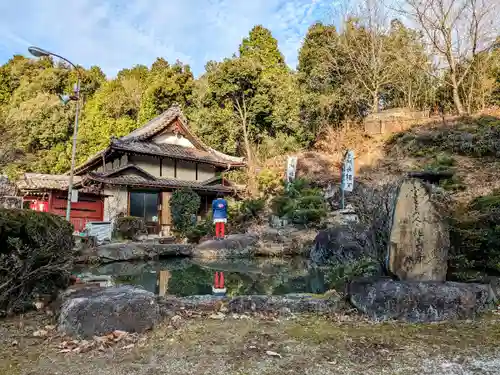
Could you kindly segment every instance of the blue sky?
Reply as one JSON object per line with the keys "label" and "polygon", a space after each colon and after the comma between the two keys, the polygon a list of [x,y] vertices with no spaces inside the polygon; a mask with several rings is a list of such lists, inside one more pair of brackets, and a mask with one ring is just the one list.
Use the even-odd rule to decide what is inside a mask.
{"label": "blue sky", "polygon": [[239,44],[253,26],[259,23],[268,28],[278,40],[280,48],[290,66],[295,68],[297,61],[297,51],[309,26],[317,20],[330,22],[334,1],[328,0],[99,0],[1,0],[0,5],[0,63],[4,63],[14,54],[26,54],[27,46],[35,45],[60,54],[83,66],[99,65],[108,76],[113,76],[122,68],[140,64],[150,65],[157,57],[161,56],[172,62],[178,59],[191,65],[196,76],[203,72],[205,62],[209,60],[220,60],[236,52]]}

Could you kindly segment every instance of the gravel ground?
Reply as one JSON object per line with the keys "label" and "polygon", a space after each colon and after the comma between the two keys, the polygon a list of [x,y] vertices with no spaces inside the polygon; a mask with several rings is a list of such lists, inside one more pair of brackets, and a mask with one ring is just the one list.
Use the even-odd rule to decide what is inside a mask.
{"label": "gravel ground", "polygon": [[209,317],[177,317],[143,336],[134,336],[131,345],[126,339],[101,350],[96,348],[84,353],[61,353],[61,343],[67,339],[42,331],[42,337],[35,337],[34,333],[51,323],[44,316],[33,314],[0,322],[0,375],[57,375],[148,375],[171,374],[249,375],[266,374],[342,374],[439,375],[481,375],[500,374],[500,321],[498,316],[493,315],[474,322],[447,323],[426,325],[374,324],[358,318],[341,316],[330,318],[303,316],[277,320],[269,317],[224,317],[220,315]]}

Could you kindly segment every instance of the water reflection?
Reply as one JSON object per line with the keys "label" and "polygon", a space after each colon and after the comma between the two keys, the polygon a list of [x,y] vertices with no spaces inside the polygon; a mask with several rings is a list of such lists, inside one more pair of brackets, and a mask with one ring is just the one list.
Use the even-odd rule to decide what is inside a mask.
{"label": "water reflection", "polygon": [[180,260],[167,260],[151,262],[127,262],[111,264],[95,268],[80,268],[75,271],[81,275],[94,276],[110,275],[115,284],[133,284],[160,295],[175,295],[182,296],[212,294],[215,272],[223,272],[228,296],[256,294],[279,295],[291,293],[323,293],[332,286],[325,274],[325,270],[312,267],[306,259],[298,258],[292,259],[263,259],[241,260],[206,261],[184,259]]}
{"label": "water reflection", "polygon": [[171,274],[169,270],[162,270],[158,272],[156,294],[161,295],[159,296],[164,296],[167,294],[168,288],[168,284],[171,277]]}

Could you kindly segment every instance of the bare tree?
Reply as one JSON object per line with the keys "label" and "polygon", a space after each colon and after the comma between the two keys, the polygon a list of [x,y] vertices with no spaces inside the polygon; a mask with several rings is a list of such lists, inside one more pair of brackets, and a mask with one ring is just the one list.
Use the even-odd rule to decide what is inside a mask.
{"label": "bare tree", "polygon": [[384,86],[393,83],[398,67],[388,33],[388,9],[375,0],[362,0],[357,7],[348,13],[349,19],[345,20],[345,29],[342,35],[348,62],[354,71],[353,79],[368,92],[373,113],[379,111],[380,94]]}
{"label": "bare tree", "polygon": [[451,86],[454,104],[457,112],[462,115],[465,111],[460,94],[462,84],[473,68],[479,54],[491,48],[498,33],[498,16],[499,4],[498,0],[401,0],[399,11],[414,21],[423,34],[430,50],[445,67],[449,78],[445,81]]}

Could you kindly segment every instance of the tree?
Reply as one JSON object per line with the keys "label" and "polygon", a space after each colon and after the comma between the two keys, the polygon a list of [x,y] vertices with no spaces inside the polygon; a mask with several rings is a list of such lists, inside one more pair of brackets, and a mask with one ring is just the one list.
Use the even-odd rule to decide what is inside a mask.
{"label": "tree", "polygon": [[[228,106],[232,109],[232,115],[236,117],[239,123],[243,140],[244,151],[247,161],[248,168],[250,177],[254,175],[255,169],[254,158],[250,136],[252,125],[255,129],[255,121],[267,115],[270,109],[269,103],[263,95],[259,95],[257,86],[259,77],[262,70],[261,65],[248,58],[241,57],[233,59],[227,59],[219,65],[217,70],[212,71],[208,76],[208,80],[215,100],[221,107]],[[255,194],[255,186],[253,178],[249,178],[249,190],[251,194]]]}
{"label": "tree", "polygon": [[250,32],[248,37],[244,38],[239,48],[240,57],[245,57],[253,60],[257,62],[262,66],[264,71],[277,69],[288,70],[283,56],[279,50],[277,40],[274,38],[269,30],[260,25],[256,25]]}
{"label": "tree", "polygon": [[344,25],[344,30],[341,36],[348,63],[352,68],[354,73],[352,77],[359,87],[359,95],[367,94],[372,112],[379,112],[380,106],[381,92],[385,86],[393,84],[398,70],[398,63],[389,33],[387,22],[387,10],[377,0],[365,0],[360,3],[360,7],[355,12],[351,12]]}
{"label": "tree", "polygon": [[433,52],[448,71],[446,82],[451,87],[453,101],[456,111],[460,114],[466,113],[460,93],[465,80],[475,67],[478,56],[492,47],[498,34],[498,17],[499,3],[495,0],[403,0],[399,10],[403,14],[411,18],[422,32],[429,50]]}
{"label": "tree", "polygon": [[351,69],[347,61],[347,57],[342,46],[341,38],[334,25],[325,25],[321,23],[316,23],[309,28],[299,53],[298,76],[298,81],[303,92],[301,99],[301,115],[304,123],[309,124],[309,131],[315,135],[321,132],[324,128],[333,124],[338,125],[348,116],[356,116],[359,99],[355,90],[352,90]]}
{"label": "tree", "polygon": [[431,56],[426,53],[421,34],[416,30],[408,28],[399,19],[393,19],[391,23],[389,34],[393,55],[396,60],[397,67],[393,82],[385,87],[384,101],[388,107],[404,107],[414,110],[421,110],[428,109],[433,103],[435,95],[435,83],[431,76],[434,74],[434,67],[431,60]]}
{"label": "tree", "polygon": [[147,88],[141,98],[139,118],[139,122],[143,123],[148,121],[168,109],[173,103],[177,103],[185,108],[191,104],[194,81],[193,75],[188,65],[185,65],[178,61],[172,66],[162,59],[159,59],[153,64],[147,79]]}

